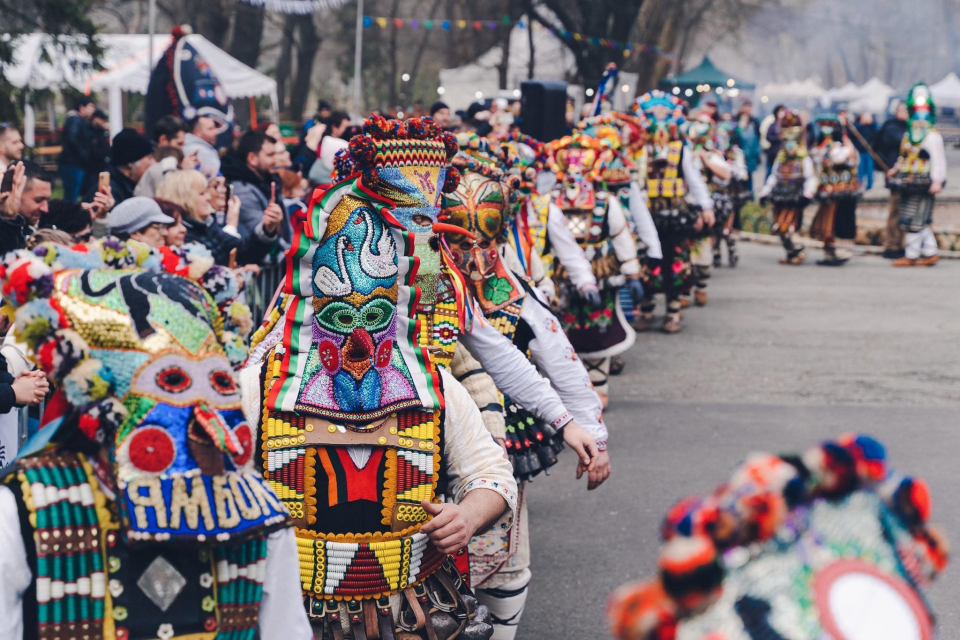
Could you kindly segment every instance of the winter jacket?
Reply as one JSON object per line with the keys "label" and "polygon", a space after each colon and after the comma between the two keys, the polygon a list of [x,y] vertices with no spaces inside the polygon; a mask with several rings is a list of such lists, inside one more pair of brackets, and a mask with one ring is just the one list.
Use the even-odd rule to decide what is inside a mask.
{"label": "winter jacket", "polygon": [[[876,123],[872,123],[868,124],[858,123],[854,125],[856,130],[860,135],[871,147],[875,146],[875,137],[878,131]],[[866,149],[857,136],[851,133],[850,136],[851,140],[858,152],[863,153],[867,150]]]}
{"label": "winter jacket", "polygon": [[[270,203],[271,185],[275,185],[275,194],[279,205],[282,186],[276,174],[269,174],[265,177],[254,171],[236,155],[229,155],[224,158],[221,166],[222,172],[228,183],[233,186],[235,195],[240,199],[241,205],[239,219],[237,227],[242,237],[250,235],[258,225],[262,228],[262,221],[264,212]],[[280,230],[280,238],[275,251],[259,264],[276,264],[283,261],[283,253],[291,246],[292,230],[285,208]]]}
{"label": "winter jacket", "polygon": [[[137,183],[125,175],[115,165],[110,165],[108,169],[110,176],[111,194],[115,201],[116,205],[128,199],[134,197]],[[84,202],[92,202],[95,195],[100,185],[95,184],[84,198]]]}
{"label": "winter jacket", "polygon": [[276,245],[277,236],[270,236],[265,233],[262,223],[254,228],[251,233],[245,233],[239,238],[228,233],[218,226],[211,214],[204,222],[184,217],[183,222],[186,228],[186,242],[197,242],[208,248],[213,255],[216,265],[229,266],[230,253],[232,249],[237,248],[236,261],[238,265],[252,264],[260,264]]}
{"label": "winter jacket", "polygon": [[147,169],[142,176],[134,191],[134,196],[141,196],[150,198],[154,198],[157,189],[164,176],[168,173],[178,170],[179,166],[175,157],[171,156],[167,156]]}
{"label": "winter jacket", "polygon": [[16,397],[12,385],[15,379],[13,375],[8,371],[6,359],[0,354],[0,414],[5,414],[12,410],[16,405]]}
{"label": "winter jacket", "polygon": [[86,168],[90,160],[91,151],[92,129],[91,125],[75,111],[70,111],[67,115],[61,135],[61,142],[62,150],[57,164],[82,167]]}
{"label": "winter jacket", "polygon": [[907,122],[896,118],[891,118],[885,122],[875,136],[874,149],[878,155],[888,167],[893,167],[898,159],[903,138],[907,130]]}
{"label": "winter jacket", "polygon": [[27,239],[32,233],[32,229],[22,216],[18,215],[13,218],[0,218],[0,258],[12,251],[25,248]]}

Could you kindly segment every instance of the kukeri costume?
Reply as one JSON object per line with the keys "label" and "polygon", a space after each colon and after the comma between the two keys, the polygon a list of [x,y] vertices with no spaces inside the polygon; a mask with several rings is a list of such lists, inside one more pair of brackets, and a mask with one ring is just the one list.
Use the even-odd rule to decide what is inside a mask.
{"label": "kukeri costume", "polygon": [[703,210],[713,209],[713,202],[710,193],[685,146],[679,130],[683,117],[679,100],[660,91],[651,91],[637,99],[637,112],[644,118],[648,136],[639,164],[639,171],[647,198],[646,206],[656,226],[662,249],[662,258],[657,259],[649,254],[643,268],[645,296],[640,305],[637,327],[643,330],[650,329],[655,308],[654,294],[664,293],[667,305],[667,314],[663,327],[664,332],[673,333],[680,331],[681,292],[692,282],[693,273],[690,261],[690,243]]}
{"label": "kukeri costume", "polygon": [[462,500],[470,491],[485,489],[498,493],[510,508],[497,527],[507,530],[516,501],[516,486],[509,465],[487,433],[467,393],[437,362],[450,363],[460,328],[466,326],[462,281],[441,278],[445,259],[432,236],[442,189],[451,190],[457,185],[457,172],[448,168],[457,143],[430,120],[390,121],[373,117],[364,124],[364,135],[354,137],[338,169],[348,176],[311,202],[309,216],[288,255],[287,298],[282,305],[285,322],[267,323],[256,337],[260,341],[251,358],[256,368],[242,378],[263,384],[262,433],[265,472],[287,505],[296,525],[302,584],[311,617],[323,638],[451,638],[487,638],[493,630],[477,616],[477,605],[456,567],[418,530],[428,517],[420,501]]}
{"label": "kukeri costume", "polygon": [[625,640],[674,639],[680,640],[835,639],[908,637],[933,640],[933,615],[923,590],[946,565],[948,548],[942,533],[928,524],[931,508],[930,492],[923,481],[887,470],[884,447],[870,437],[849,435],[797,455],[754,454],[708,497],[689,497],[670,509],[663,524],[658,577],[646,583],[624,586],[612,595],[608,609],[614,637]]}
{"label": "kukeri costume", "polygon": [[717,181],[710,185],[715,201],[714,211],[716,220],[713,226],[713,267],[720,267],[722,263],[722,245],[726,242],[729,267],[736,267],[739,257],[736,247],[737,236],[734,232],[734,224],[740,210],[752,197],[749,187],[749,175],[744,154],[739,145],[739,128],[734,122],[724,121],[717,124],[713,129],[712,146],[718,153],[722,154],[730,168],[732,175],[730,183],[724,188]]}
{"label": "kukeri costume", "polygon": [[[33,250],[8,254],[0,270],[3,293],[15,319],[16,333],[57,389],[47,401],[39,432],[25,447],[0,486],[0,568],[4,575],[0,612],[6,637],[56,639],[162,640],[274,637],[306,640],[313,636],[297,599],[295,544],[289,518],[275,493],[250,464],[255,452],[254,433],[245,419],[224,341],[232,318],[250,320],[230,299],[238,292],[236,277],[199,252],[193,258],[168,249],[162,257],[141,243],[105,239],[96,249],[43,244]],[[162,265],[200,282],[159,270]]]}
{"label": "kukeri costume", "polygon": [[814,164],[807,152],[804,141],[804,130],[798,114],[792,110],[786,110],[779,121],[781,147],[769,176],[758,195],[762,202],[771,201],[773,205],[774,220],[773,231],[779,235],[787,256],[780,263],[794,265],[802,264],[806,256],[800,233],[803,223],[804,210],[816,193],[818,186],[818,178]]}
{"label": "kukeri costume", "polygon": [[900,154],[894,167],[896,174],[890,185],[900,196],[900,225],[905,228],[907,237],[904,258],[893,261],[895,266],[932,265],[939,259],[937,240],[931,228],[935,195],[944,185],[946,178],[946,166],[943,136],[933,128],[936,121],[936,110],[929,88],[923,84],[917,84],[911,89],[906,102],[909,115],[907,131],[901,144]]}
{"label": "kukeri costume", "polygon": [[626,286],[636,303],[643,295],[637,249],[630,227],[618,198],[602,188],[602,169],[616,158],[617,151],[609,141],[579,134],[574,137],[568,136],[552,143],[552,169],[559,179],[552,198],[566,218],[567,225],[584,251],[600,288],[601,305],[597,309],[578,295],[571,278],[561,264],[554,263],[554,273],[559,295],[558,316],[570,341],[588,368],[596,390],[602,400],[609,397],[608,384],[610,358],[627,350],[635,341],[635,333],[625,318],[619,296],[620,288]]}
{"label": "kukeri costume", "polygon": [[[455,192],[445,196],[442,219],[469,232],[473,237],[454,232],[444,234],[454,261],[471,287],[485,318],[533,361],[548,378],[580,425],[596,438],[600,449],[605,451],[607,434],[601,418],[602,408],[587,373],[561,329],[560,324],[523,276],[522,264],[513,247],[507,240],[519,176],[509,176],[509,186],[491,154],[469,146],[453,161],[463,176]],[[497,640],[513,638],[520,620],[530,578],[529,564],[530,552],[528,513],[521,493],[519,517],[512,530],[504,533],[495,531],[474,538],[470,546],[472,584],[479,599],[491,610]],[[554,463],[563,443],[556,432],[506,395],[502,398],[506,419],[505,446],[518,480],[528,480]],[[510,165],[517,161],[506,146],[498,149]],[[469,145],[469,136],[462,141]]]}
{"label": "kukeri costume", "polygon": [[811,156],[818,170],[819,184],[816,197],[820,205],[810,227],[810,237],[823,241],[825,258],[817,264],[837,266],[849,261],[850,251],[837,246],[838,237],[853,242],[856,228],[856,207],[861,188],[857,172],[859,164],[859,155],[852,143],[846,136],[838,119],[830,114],[816,118],[819,131],[818,144],[811,151]]}

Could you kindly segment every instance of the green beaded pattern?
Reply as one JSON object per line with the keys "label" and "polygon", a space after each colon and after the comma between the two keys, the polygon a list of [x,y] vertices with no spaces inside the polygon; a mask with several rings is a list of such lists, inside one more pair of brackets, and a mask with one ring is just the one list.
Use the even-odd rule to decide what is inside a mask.
{"label": "green beaded pattern", "polygon": [[267,550],[267,539],[265,536],[226,548],[221,546],[215,550],[217,581],[217,594],[220,612],[220,622],[217,640],[254,640],[257,636],[259,608],[263,593]]}
{"label": "green beaded pattern", "polygon": [[18,475],[22,485],[25,502],[31,514],[37,553],[36,580],[40,639],[101,636],[105,604],[105,577],[101,547],[101,535],[93,489],[81,460],[73,453],[55,453],[21,460]]}

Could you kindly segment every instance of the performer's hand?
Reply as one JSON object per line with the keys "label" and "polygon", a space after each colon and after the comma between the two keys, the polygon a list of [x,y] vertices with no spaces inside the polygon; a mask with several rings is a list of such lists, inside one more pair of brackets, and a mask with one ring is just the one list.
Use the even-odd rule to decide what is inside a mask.
{"label": "performer's hand", "polygon": [[627,288],[634,303],[639,304],[644,296],[644,288],[640,279],[638,278],[628,278],[626,282]]}
{"label": "performer's hand", "polygon": [[886,177],[889,178],[894,178],[897,174],[898,170],[897,167],[891,167],[886,173]]}
{"label": "performer's hand", "polygon": [[712,227],[714,224],[716,219],[713,209],[706,209],[702,211],[701,215],[704,221],[704,224],[708,227]]}
{"label": "performer's hand", "polygon": [[702,230],[704,224],[704,220],[702,216],[703,215],[699,216],[694,224],[694,231],[698,233]]}
{"label": "performer's hand", "polygon": [[420,504],[432,519],[422,525],[420,531],[428,536],[439,552],[444,554],[453,553],[466,546],[475,532],[476,526],[471,522],[467,511],[459,505],[451,503],[444,503],[436,504],[425,500]]}
{"label": "performer's hand", "polygon": [[596,285],[585,285],[583,289],[579,291],[580,295],[589,306],[594,309],[599,309],[602,305],[602,301],[599,290]]}
{"label": "performer's hand", "polygon": [[565,444],[575,451],[579,459],[577,473],[577,479],[581,477],[584,471],[592,471],[596,466],[598,455],[598,449],[596,440],[574,421],[572,420],[562,428],[562,434]]}
{"label": "performer's hand", "polygon": [[943,182],[932,182],[929,190],[929,194],[934,195],[938,193],[942,190],[943,186]]}
{"label": "performer's hand", "polygon": [[588,484],[587,489],[591,491],[600,486],[609,476],[611,472],[611,463],[607,450],[599,451],[597,463],[593,471],[588,472]]}

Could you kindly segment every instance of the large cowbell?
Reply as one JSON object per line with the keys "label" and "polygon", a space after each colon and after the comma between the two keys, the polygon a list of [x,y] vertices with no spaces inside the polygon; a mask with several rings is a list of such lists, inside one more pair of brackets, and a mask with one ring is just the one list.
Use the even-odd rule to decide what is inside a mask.
{"label": "large cowbell", "polygon": [[148,135],[152,136],[153,128],[160,117],[171,113],[188,121],[199,116],[211,117],[218,123],[220,130],[217,147],[227,147],[232,140],[232,130],[234,122],[234,112],[226,92],[214,73],[209,63],[190,41],[197,36],[184,36],[175,40],[164,53],[151,75],[147,93],[145,125]]}

